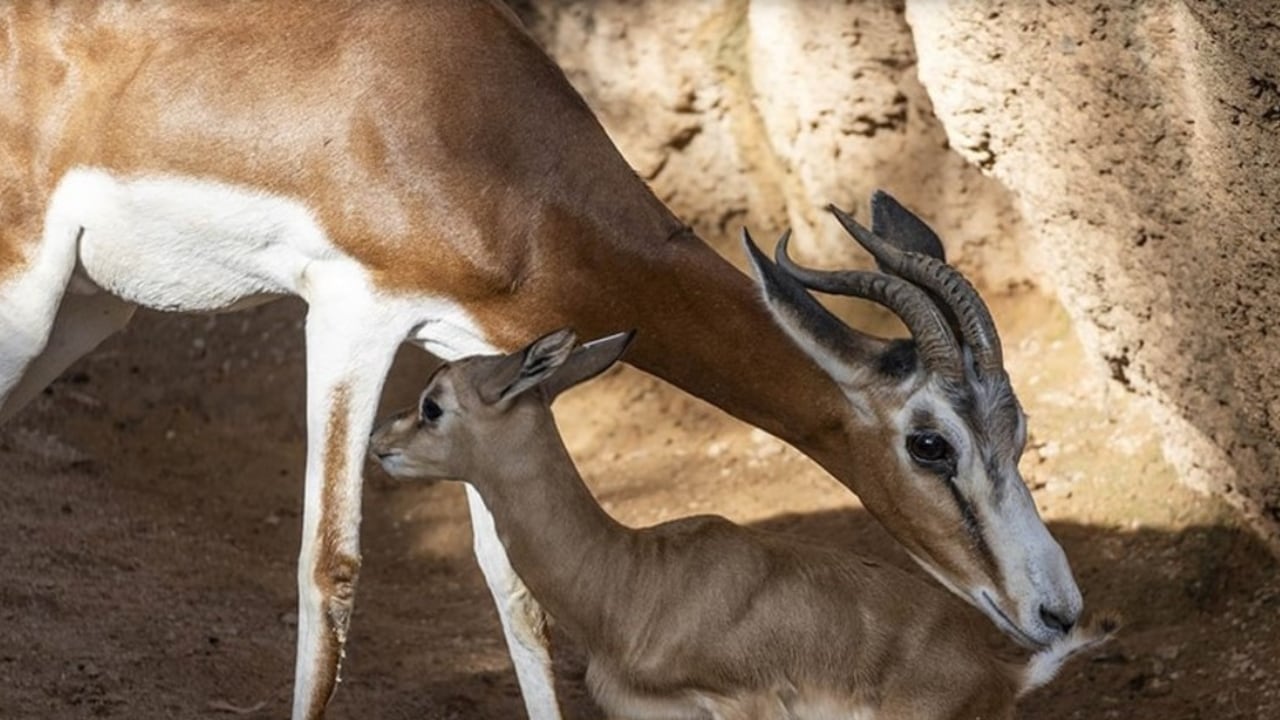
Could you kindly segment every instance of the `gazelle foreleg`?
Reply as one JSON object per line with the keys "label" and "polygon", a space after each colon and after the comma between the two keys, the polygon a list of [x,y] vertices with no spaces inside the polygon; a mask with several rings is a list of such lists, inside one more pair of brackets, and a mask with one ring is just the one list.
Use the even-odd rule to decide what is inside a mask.
{"label": "gazelle foreleg", "polygon": [[324,297],[308,297],[311,303],[306,322],[307,377],[307,429],[308,439],[302,538],[298,569],[299,613],[293,720],[313,720],[320,718],[337,685],[360,567],[359,529],[361,514],[362,468],[382,386],[404,331],[375,301],[342,281],[328,284],[337,288]]}
{"label": "gazelle foreleg", "polygon": [[556,696],[544,612],[515,572],[498,537],[492,516],[477,491],[470,485],[465,485],[473,530],[474,551],[496,605],[504,634],[530,720],[558,720],[561,716]]}

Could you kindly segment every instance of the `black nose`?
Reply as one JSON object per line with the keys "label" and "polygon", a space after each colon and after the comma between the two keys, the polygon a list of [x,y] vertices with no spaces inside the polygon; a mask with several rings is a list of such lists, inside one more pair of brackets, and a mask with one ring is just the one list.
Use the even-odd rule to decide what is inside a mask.
{"label": "black nose", "polygon": [[1039,609],[1039,616],[1046,626],[1065,635],[1073,628],[1078,617],[1074,614],[1069,612],[1060,612],[1043,605]]}

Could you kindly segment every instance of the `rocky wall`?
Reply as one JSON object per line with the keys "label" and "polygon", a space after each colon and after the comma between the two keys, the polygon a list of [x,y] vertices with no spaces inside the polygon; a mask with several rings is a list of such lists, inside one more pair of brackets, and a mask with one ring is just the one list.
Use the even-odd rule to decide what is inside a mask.
{"label": "rocky wall", "polygon": [[1154,413],[1165,426],[1165,452],[1195,485],[1227,496],[1275,540],[1280,518],[1280,318],[1275,311],[1280,285],[1280,2],[1177,1],[1040,4],[998,0],[959,2],[908,0],[907,13],[919,58],[919,75],[955,148],[1013,192],[1019,210],[1086,345],[1119,383],[1151,400]]}
{"label": "rocky wall", "polygon": [[794,227],[799,257],[812,262],[866,266],[870,263],[822,208],[833,202],[866,217],[868,196],[874,188],[886,188],[930,221],[944,237],[954,260],[989,286],[1026,284],[1030,277],[1019,252],[1028,244],[1010,193],[949,149],[947,138],[916,75],[911,36],[899,2],[840,3],[743,0],[694,0],[690,2],[628,2],[624,0],[523,0],[511,4],[587,100],[627,159],[673,210],[740,265],[746,262],[738,245],[739,230],[746,224],[760,242],[769,241],[785,227]]}

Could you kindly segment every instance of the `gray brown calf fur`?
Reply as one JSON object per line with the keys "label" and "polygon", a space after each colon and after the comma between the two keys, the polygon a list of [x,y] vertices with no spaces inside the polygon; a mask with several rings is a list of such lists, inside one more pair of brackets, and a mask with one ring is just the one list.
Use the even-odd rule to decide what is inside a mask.
{"label": "gray brown calf fur", "polygon": [[574,334],[564,329],[541,338],[522,351],[506,356],[476,356],[442,366],[431,378],[417,406],[388,419],[372,436],[371,452],[393,477],[464,480],[477,488],[491,512],[515,570],[545,609],[589,654],[587,681],[593,696],[612,718],[780,719],[873,718],[897,719],[1010,718],[1019,695],[1050,680],[1065,659],[1104,640],[1112,625],[1079,627],[1020,666],[992,657],[979,627],[957,612],[958,604],[940,589],[893,566],[787,536],[743,528],[717,516],[695,516],[641,529],[623,527],[600,507],[580,477],[555,427],[549,404],[562,391],[603,371],[620,357],[631,336],[617,335],[574,349]]}

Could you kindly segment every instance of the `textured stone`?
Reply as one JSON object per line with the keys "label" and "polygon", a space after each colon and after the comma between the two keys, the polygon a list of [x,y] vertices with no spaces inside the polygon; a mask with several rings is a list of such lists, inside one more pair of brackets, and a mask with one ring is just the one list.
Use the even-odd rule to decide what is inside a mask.
{"label": "textured stone", "polygon": [[995,0],[951,3],[911,0],[906,7],[920,57],[920,75],[955,148],[1009,187],[1085,344],[1119,382],[1152,400],[1166,426],[1165,452],[1195,484],[1222,493],[1246,510],[1273,539],[1280,520],[1280,373],[1280,323],[1274,310],[1280,284],[1280,3],[1118,2],[1049,5]]}
{"label": "textured stone", "polygon": [[866,218],[868,197],[874,188],[886,188],[932,223],[945,240],[952,259],[990,288],[1030,283],[1019,253],[1027,242],[1010,194],[951,150],[916,75],[911,37],[899,2],[807,3],[778,0],[703,0],[677,3],[642,3],[613,0],[525,0],[512,6],[583,94],[625,156],[662,198],[707,240],[742,265],[737,233],[747,224],[759,241],[771,241],[783,228],[794,225],[798,256],[813,263],[868,266],[869,261],[822,208],[833,202]]}

